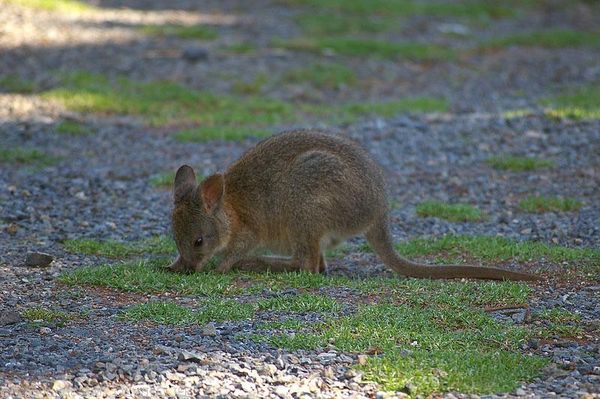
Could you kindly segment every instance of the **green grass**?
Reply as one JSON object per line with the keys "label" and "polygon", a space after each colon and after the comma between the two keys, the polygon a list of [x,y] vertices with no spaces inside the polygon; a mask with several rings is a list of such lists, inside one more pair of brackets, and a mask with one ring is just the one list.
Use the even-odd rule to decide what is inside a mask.
{"label": "green grass", "polygon": [[237,141],[255,137],[261,138],[270,136],[272,133],[265,129],[264,130],[240,127],[197,127],[199,128],[188,129],[177,132],[174,136],[175,139],[182,142],[204,142],[214,140],[228,140]]}
{"label": "green grass", "polygon": [[61,158],[57,156],[50,155],[42,151],[35,149],[21,147],[5,148],[0,147],[0,163],[9,163],[24,164],[38,166],[47,166],[58,162]]}
{"label": "green grass", "polygon": [[538,357],[527,356],[518,352],[519,346],[531,333],[526,327],[500,324],[482,310],[471,308],[457,300],[451,304],[437,303],[433,297],[425,307],[388,303],[361,305],[356,313],[318,325],[313,331],[301,331],[294,334],[271,333],[252,337],[279,347],[294,350],[323,348],[331,345],[339,351],[364,353],[374,351],[383,355],[369,359],[367,365],[361,367],[365,372],[365,379],[379,383],[384,390],[400,390],[409,382],[416,386],[414,394],[427,395],[434,392],[456,391],[478,393],[489,393],[515,389],[521,381],[535,377],[547,361]]}
{"label": "green grass", "polygon": [[532,213],[557,212],[571,212],[579,210],[582,206],[581,202],[573,198],[549,197],[545,196],[531,195],[520,201],[518,206],[521,211]]}
{"label": "green grass", "polygon": [[600,45],[600,33],[596,32],[586,32],[570,30],[550,30],[546,31],[537,31],[515,34],[491,40],[481,44],[482,48],[497,48],[513,46],[522,46],[554,48],[576,47],[589,46],[595,46]]}
{"label": "green grass", "polygon": [[[173,187],[176,171],[170,171],[168,172],[162,172],[151,176],[149,180],[150,185],[157,188],[169,188]],[[204,178],[204,176],[200,174],[196,174],[196,179],[198,183],[201,183]]]}
{"label": "green grass", "polygon": [[571,248],[555,245],[551,245],[540,242],[526,241],[514,241],[502,237],[482,236],[459,236],[449,235],[441,238],[415,239],[408,242],[398,244],[397,249],[404,255],[409,257],[442,254],[447,257],[460,257],[466,254],[479,260],[489,262],[503,262],[514,261],[522,263],[543,258],[554,263],[566,262],[581,265],[588,264],[596,267],[600,266],[600,250],[591,248]]}
{"label": "green grass", "polygon": [[172,36],[184,39],[211,40],[218,38],[218,32],[213,28],[209,26],[197,25],[190,26],[182,25],[147,25],[140,28],[142,32],[149,35],[164,36]]}
{"label": "green grass", "polygon": [[256,50],[256,46],[250,43],[241,42],[239,43],[234,43],[223,47],[224,51],[233,53],[238,54],[248,54],[252,53]]}
{"label": "green grass", "polygon": [[67,322],[84,317],[85,313],[68,313],[48,308],[40,307],[27,308],[23,313],[23,318],[28,321],[37,325],[43,325],[54,324],[61,327],[65,325]]}
{"label": "green grass", "polygon": [[97,9],[95,7],[83,2],[74,0],[7,0],[11,3],[25,7],[43,10],[61,12],[83,12]]}
{"label": "green grass", "polygon": [[596,84],[576,89],[569,90],[565,93],[557,96],[546,98],[541,100],[541,104],[547,107],[545,110],[546,115],[557,118],[562,118],[578,120],[585,119],[600,119],[600,85]]}
{"label": "green grass", "polygon": [[131,292],[150,293],[171,292],[184,295],[220,296],[227,293],[240,291],[233,284],[236,277],[232,274],[204,273],[196,273],[189,275],[179,274],[166,271],[162,268],[168,264],[168,260],[159,259],[157,260],[138,260],[118,263],[113,265],[106,265],[78,268],[59,277],[61,283],[69,285],[78,285],[99,286]]}
{"label": "green grass", "polygon": [[435,217],[455,222],[469,222],[478,221],[483,219],[483,213],[477,208],[473,206],[465,204],[448,204],[438,201],[427,201],[417,205],[416,210],[417,215],[424,217]]}
{"label": "green grass", "polygon": [[332,51],[339,54],[357,57],[374,57],[388,59],[396,59],[401,58],[413,60],[448,60],[456,58],[456,53],[451,48],[429,44],[412,42],[399,43],[381,40],[343,37],[334,37],[310,38],[306,37],[287,40],[273,40],[274,46],[296,51],[304,51],[320,53],[326,51]]}
{"label": "green grass", "polygon": [[541,320],[548,322],[555,323],[562,323],[577,322],[581,321],[581,315],[571,312],[565,309],[555,307],[550,309],[545,309],[535,314],[535,318]]}
{"label": "green grass", "polygon": [[501,3],[490,0],[479,0],[446,2],[440,1],[427,2],[410,0],[322,0],[278,0],[281,3],[298,6],[311,7],[313,12],[321,12],[326,11],[333,14],[338,14],[365,16],[405,16],[424,15],[438,17],[453,17],[474,19],[507,17],[514,16],[516,12],[510,1]]}
{"label": "green grass", "polygon": [[27,94],[33,93],[37,90],[37,86],[33,82],[22,79],[15,75],[11,75],[0,78],[0,92]]}
{"label": "green grass", "polygon": [[451,107],[447,99],[424,96],[420,97],[406,98],[398,100],[378,103],[370,103],[366,102],[360,103],[348,104],[341,107],[341,114],[345,113],[353,116],[369,114],[374,114],[387,117],[397,115],[395,114],[406,112],[446,112]]}
{"label": "green grass", "polygon": [[295,20],[302,29],[305,34],[313,37],[325,35],[332,35],[355,34],[358,32],[365,33],[371,33],[382,32],[398,26],[397,19],[386,17],[374,17],[340,14],[307,13],[298,15]]}
{"label": "green grass", "polygon": [[239,94],[247,95],[251,95],[258,94],[263,90],[268,81],[267,75],[263,73],[258,73],[252,81],[239,80],[235,81],[232,86],[233,91]]}
{"label": "green grass", "polygon": [[341,307],[336,300],[328,296],[311,294],[305,293],[306,294],[280,296],[261,300],[257,303],[259,310],[267,310],[287,312],[335,312],[340,311]]}
{"label": "green grass", "polygon": [[138,321],[149,320],[157,323],[171,325],[204,324],[210,322],[219,322],[231,320],[239,320],[248,319],[252,317],[254,313],[254,306],[250,304],[245,304],[230,300],[208,299],[195,311],[172,302],[152,301],[146,303],[130,306],[121,316],[122,319],[133,321]]}
{"label": "green grass", "polygon": [[60,87],[45,92],[42,97],[62,102],[67,108],[81,112],[92,112],[96,113],[137,115],[145,119],[150,125],[159,126],[173,124],[187,124],[194,123],[209,127],[253,125],[270,125],[294,118],[293,106],[285,102],[261,97],[246,97],[242,98],[193,90],[168,81],[139,82],[121,77],[112,80],[104,76],[87,72],[77,72],[62,76]]}
{"label": "green grass", "polygon": [[504,154],[505,155],[494,156],[488,159],[487,162],[490,166],[496,169],[517,172],[532,171],[542,169],[551,168],[554,166],[554,162],[550,160],[529,157]]}
{"label": "green grass", "polygon": [[64,241],[63,245],[66,250],[73,253],[101,256],[113,258],[121,258],[139,255],[167,255],[176,253],[176,248],[174,242],[170,237],[162,236],[153,237],[137,241],[127,242],[112,240],[103,240],[83,238],[81,239],[73,239]]}
{"label": "green grass", "polygon": [[289,83],[304,84],[308,83],[319,89],[339,89],[345,86],[352,86],[356,84],[357,80],[356,75],[353,70],[342,64],[330,63],[324,63],[316,63],[303,67],[293,69],[283,75],[282,80]]}
{"label": "green grass", "polygon": [[89,134],[92,132],[89,126],[83,123],[77,121],[69,120],[63,120],[57,124],[56,129],[57,133],[73,136],[84,136]]}

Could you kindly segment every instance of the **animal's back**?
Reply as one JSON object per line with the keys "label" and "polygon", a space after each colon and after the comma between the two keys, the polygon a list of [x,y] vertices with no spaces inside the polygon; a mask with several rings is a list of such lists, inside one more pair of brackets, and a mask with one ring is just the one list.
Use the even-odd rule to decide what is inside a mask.
{"label": "animal's back", "polygon": [[312,240],[326,236],[345,238],[360,233],[373,220],[375,213],[384,210],[386,206],[383,177],[379,168],[368,154],[360,146],[345,138],[324,134],[317,131],[297,131],[279,134],[263,141],[248,152],[229,168],[225,175],[226,199],[231,201],[242,221],[256,232],[266,244],[275,242],[285,251],[291,250],[290,246],[301,238]]}

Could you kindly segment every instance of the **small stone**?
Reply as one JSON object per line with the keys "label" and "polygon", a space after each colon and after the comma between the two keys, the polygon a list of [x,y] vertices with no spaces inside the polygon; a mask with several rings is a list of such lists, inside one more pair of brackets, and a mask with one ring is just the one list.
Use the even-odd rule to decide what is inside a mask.
{"label": "small stone", "polygon": [[29,267],[48,267],[54,259],[51,255],[41,252],[29,252],[26,256],[25,261],[25,265]]}
{"label": "small stone", "polygon": [[18,229],[18,225],[14,223],[10,223],[5,227],[5,231],[9,234],[11,235],[15,235],[17,233]]}
{"label": "small stone", "polygon": [[201,334],[203,336],[215,336],[217,335],[217,331],[215,325],[212,323],[208,323],[202,327]]}
{"label": "small stone", "polygon": [[195,352],[187,351],[186,352],[185,350],[178,353],[178,360],[181,361],[186,361],[199,363],[203,361],[204,357],[200,354]]}
{"label": "small stone", "polygon": [[259,375],[268,376],[272,376],[277,372],[277,368],[275,365],[271,364],[265,364],[265,365],[257,367],[257,371]]}
{"label": "small stone", "polygon": [[416,391],[416,387],[414,384],[410,383],[408,383],[399,391],[409,395],[414,395],[414,394]]}
{"label": "small stone", "polygon": [[0,312],[0,326],[8,325],[17,323],[21,321],[21,317],[19,313],[11,310],[6,310],[8,311],[4,311]]}
{"label": "small stone", "polygon": [[189,46],[184,49],[182,53],[182,58],[188,61],[193,62],[204,61],[208,59],[208,51],[204,48],[193,46]]}
{"label": "small stone", "polygon": [[515,391],[515,395],[520,396],[525,396],[527,394],[525,390],[521,388],[519,388]]}
{"label": "small stone", "polygon": [[358,364],[361,365],[366,365],[368,358],[368,356],[366,355],[358,355],[357,360]]}
{"label": "small stone", "polygon": [[39,331],[41,335],[47,335],[53,332],[52,331],[49,327],[41,327]]}
{"label": "small stone", "polygon": [[165,390],[165,395],[168,397],[176,397],[176,392],[174,388],[168,388],[166,389]]}
{"label": "small stone", "polygon": [[57,391],[59,391],[72,387],[72,383],[70,381],[62,380],[55,380],[52,386],[52,390]]}
{"label": "small stone", "polygon": [[521,231],[520,233],[524,235],[528,235],[532,233],[532,229],[530,228],[526,228],[522,230]]}

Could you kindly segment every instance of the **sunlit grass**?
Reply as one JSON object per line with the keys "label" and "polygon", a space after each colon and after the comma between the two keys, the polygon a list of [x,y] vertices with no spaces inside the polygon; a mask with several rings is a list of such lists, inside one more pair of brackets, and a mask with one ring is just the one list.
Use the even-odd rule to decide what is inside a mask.
{"label": "sunlit grass", "polygon": [[554,166],[554,162],[550,160],[531,157],[520,156],[507,154],[495,156],[488,159],[487,162],[490,166],[496,169],[519,172],[531,171],[550,168]]}
{"label": "sunlit grass", "polygon": [[581,202],[573,198],[549,197],[545,196],[531,195],[519,201],[519,209],[525,212],[535,213],[552,212],[570,212],[579,210],[582,206]]}
{"label": "sunlit grass", "polygon": [[416,210],[417,215],[424,217],[436,217],[455,222],[468,222],[483,220],[483,213],[476,207],[466,204],[448,204],[438,201],[427,201],[417,205]]}

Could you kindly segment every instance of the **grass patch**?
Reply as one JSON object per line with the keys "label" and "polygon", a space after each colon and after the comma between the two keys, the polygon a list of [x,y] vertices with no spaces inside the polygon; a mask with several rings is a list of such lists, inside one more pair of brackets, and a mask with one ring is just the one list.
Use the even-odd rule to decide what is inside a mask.
{"label": "grass patch", "polygon": [[[176,171],[171,171],[167,172],[164,172],[156,174],[150,177],[149,182],[151,186],[158,188],[170,188],[174,185],[174,181],[176,173]],[[204,178],[204,176],[200,174],[196,174],[197,183],[201,183]],[[171,240],[165,237],[156,240],[162,244],[164,240]],[[175,248],[170,245],[169,243],[169,248]]]}
{"label": "grass patch", "polygon": [[125,242],[113,240],[108,240],[86,239],[88,238],[67,240],[62,243],[66,250],[73,253],[101,256],[113,258],[121,258],[147,254],[156,255],[167,255],[174,254],[177,250],[174,242],[170,237],[162,236],[156,236],[137,241],[129,242]]}
{"label": "grass patch", "polygon": [[535,314],[536,319],[537,319],[553,323],[562,323],[577,322],[581,321],[581,315],[574,313],[562,308],[555,307],[550,309],[545,309]]}
{"label": "grass patch", "polygon": [[520,210],[524,212],[534,213],[555,212],[570,212],[579,210],[582,206],[581,202],[573,198],[548,197],[544,196],[531,195],[521,200],[518,205]]}
{"label": "grass patch", "polygon": [[69,313],[64,312],[42,307],[35,307],[24,310],[23,314],[23,318],[37,325],[43,325],[54,324],[61,327],[65,325],[68,322],[83,317],[83,314]]}
{"label": "grass patch", "polygon": [[276,40],[272,43],[277,47],[285,48],[290,50],[299,51],[317,52],[332,51],[339,54],[357,57],[375,57],[389,59],[393,59],[402,58],[414,60],[447,60],[454,59],[456,55],[455,51],[451,48],[429,44],[411,42],[409,43],[400,43],[371,39],[354,38],[344,37],[325,37],[321,38],[301,38],[286,40]]}
{"label": "grass patch", "polygon": [[218,35],[217,31],[213,28],[209,26],[199,25],[147,25],[140,28],[140,31],[144,33],[144,34],[160,36],[172,36],[184,39],[211,40],[216,39]]}
{"label": "grass patch", "polygon": [[545,110],[545,114],[551,117],[579,120],[584,119],[600,119],[600,85],[593,85],[588,87],[572,90],[564,94],[544,99],[542,99],[541,104],[547,106]]}
{"label": "grass patch", "polygon": [[492,18],[509,17],[515,15],[515,8],[505,2],[500,3],[490,0],[479,0],[444,2],[440,1],[428,2],[409,0],[375,0],[371,1],[359,0],[279,0],[280,3],[299,6],[310,7],[317,11],[325,10],[335,14],[339,14],[367,16],[406,16],[423,15],[439,17],[480,18]]}
{"label": "grass patch", "polygon": [[327,296],[304,293],[305,294],[280,296],[262,300],[257,303],[259,310],[266,310],[290,312],[338,312],[341,308],[337,301],[332,298]]}
{"label": "grass patch", "polygon": [[254,129],[241,127],[197,127],[199,128],[188,129],[177,132],[174,136],[176,140],[184,142],[204,142],[214,140],[224,140],[237,141],[249,138],[260,138],[270,136],[272,133],[267,130]]}
{"label": "grass patch", "polygon": [[97,9],[96,8],[84,2],[73,0],[7,0],[11,3],[25,7],[43,10],[61,12],[83,12],[93,10]]}
{"label": "grass patch", "polygon": [[398,24],[396,19],[379,16],[375,17],[341,14],[306,13],[300,15],[295,18],[296,23],[301,27],[305,34],[312,36],[354,34],[358,32],[365,33],[373,33],[387,31]]}
{"label": "grass patch", "polygon": [[37,89],[36,85],[33,82],[22,79],[15,75],[11,75],[0,78],[0,92],[15,93],[26,94],[30,94],[36,91]]}
{"label": "grass patch", "polygon": [[85,124],[77,121],[69,120],[63,120],[56,126],[56,130],[58,133],[73,136],[82,136],[87,135],[91,133],[91,129]]}
{"label": "grass patch", "polygon": [[224,51],[233,53],[238,54],[249,54],[255,51],[256,51],[256,46],[250,43],[239,42],[241,43],[236,43],[225,46],[223,48]]}
{"label": "grass patch", "polygon": [[359,103],[344,105],[341,109],[343,115],[345,113],[354,116],[368,114],[374,114],[389,117],[404,112],[447,112],[450,106],[447,99],[424,96],[421,97],[407,98],[393,101],[378,103]]}
{"label": "grass patch", "polygon": [[252,317],[254,313],[254,307],[250,304],[244,304],[231,300],[208,299],[198,310],[190,310],[190,309],[171,302],[153,301],[129,307],[121,316],[122,319],[133,321],[138,321],[149,320],[157,323],[171,325],[202,324],[209,322],[219,322],[231,320],[239,320],[248,319]]}
{"label": "grass patch", "polygon": [[267,76],[263,73],[258,73],[252,81],[247,81],[239,80],[233,83],[232,89],[237,93],[247,95],[258,94],[262,91],[268,80]]}
{"label": "grass patch", "polygon": [[0,163],[7,163],[26,164],[38,166],[47,166],[57,162],[62,158],[50,155],[42,151],[35,149],[19,147],[14,147],[12,148],[0,148]]}
{"label": "grass patch", "polygon": [[291,83],[302,84],[309,83],[315,87],[321,89],[339,89],[345,86],[352,86],[356,84],[357,80],[354,71],[342,64],[328,63],[315,63],[306,67],[298,68],[291,70],[283,76],[283,81]]}
{"label": "grass patch", "polygon": [[547,361],[541,358],[524,355],[518,352],[519,344],[530,335],[525,327],[501,324],[481,310],[470,308],[455,300],[451,306],[436,303],[434,298],[426,307],[414,307],[400,304],[382,303],[371,305],[362,305],[355,314],[324,323],[312,331],[293,334],[275,334],[259,337],[276,346],[291,349],[316,349],[332,345],[338,350],[348,352],[378,352],[384,356],[371,358],[363,368],[367,379],[377,382],[386,390],[400,390],[408,383],[415,385],[415,394],[428,394],[453,390],[476,393],[488,393],[515,389],[521,381],[535,377]]}
{"label": "grass patch", "polygon": [[522,263],[543,258],[555,263],[567,262],[582,265],[600,265],[600,250],[592,248],[571,248],[555,245],[551,245],[540,242],[524,241],[514,241],[502,237],[480,236],[457,236],[449,235],[441,238],[417,239],[396,245],[397,249],[404,255],[409,257],[442,254],[446,257],[459,257],[467,255],[481,261],[492,262],[503,262],[514,261]]}
{"label": "grass patch", "polygon": [[417,215],[424,217],[435,217],[455,222],[468,222],[479,221],[483,219],[483,213],[477,208],[473,206],[465,204],[448,204],[438,201],[427,201],[417,205],[416,210]]}
{"label": "grass patch", "polygon": [[570,30],[559,30],[537,31],[510,35],[500,38],[491,40],[481,45],[484,48],[489,48],[493,49],[498,48],[514,46],[531,46],[551,48],[556,48],[575,47],[600,45],[600,33],[594,32],[586,32]]}
{"label": "grass patch", "polygon": [[294,117],[293,106],[282,101],[259,97],[249,97],[241,98],[216,94],[188,89],[175,83],[166,81],[138,82],[121,77],[111,80],[104,76],[85,72],[77,72],[62,76],[62,86],[43,93],[43,97],[61,102],[68,108],[80,112],[87,112],[136,115],[144,118],[149,124],[157,126],[172,124],[196,123],[207,127],[253,125],[267,125],[276,124]]}
{"label": "grass patch", "polygon": [[510,155],[504,154],[506,155],[493,156],[487,160],[488,165],[496,169],[509,171],[522,172],[550,168],[554,167],[554,161],[530,157]]}
{"label": "grass patch", "polygon": [[168,261],[160,260],[148,260],[123,262],[118,264],[78,268],[59,277],[60,282],[69,285],[82,285],[99,286],[131,292],[151,293],[172,292],[181,295],[193,295],[216,296],[239,291],[233,284],[235,278],[234,274],[198,273],[186,275],[169,272],[163,269]]}

